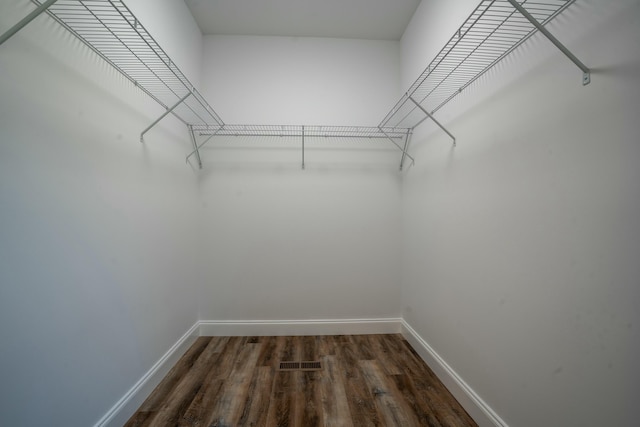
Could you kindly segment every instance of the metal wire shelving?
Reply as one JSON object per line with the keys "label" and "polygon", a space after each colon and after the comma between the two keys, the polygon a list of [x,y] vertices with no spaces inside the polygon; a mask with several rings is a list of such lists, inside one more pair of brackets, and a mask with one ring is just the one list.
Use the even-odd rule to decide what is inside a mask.
{"label": "metal wire shelving", "polygon": [[[47,8],[46,13],[67,29],[152,98],[187,125],[206,124],[215,124],[222,125],[223,121],[132,13],[121,0],[58,0]],[[39,0],[32,0],[37,6],[44,4]]]}
{"label": "metal wire shelving", "polygon": [[386,139],[402,152],[400,170],[404,167],[407,158],[414,160],[407,152],[413,129],[429,117],[452,138],[455,145],[455,137],[432,115],[537,31],[541,32],[583,71],[583,85],[590,82],[589,70],[543,26],[576,0],[483,0],[377,127],[348,126],[256,125],[227,125],[223,121],[121,0],[30,0],[38,7],[0,37],[0,45],[44,11],[73,34],[159,104],[167,110],[141,133],[141,137],[167,115],[172,114],[187,126],[194,149],[187,158],[195,156],[201,169],[200,148],[214,137],[252,136],[259,137],[283,136],[300,138],[302,143],[302,165],[304,169],[304,138]]}
{"label": "metal wire shelving", "polygon": [[550,33],[543,27],[576,0],[483,0],[460,27],[381,122],[380,126],[405,127],[413,129],[429,117],[452,138],[455,145],[455,137],[432,116],[436,112],[475,81],[488,70],[519,46],[539,30],[583,71],[583,84],[588,84],[590,80],[589,69],[583,64]]}
{"label": "metal wire shelving", "polygon": [[199,136],[204,138],[187,157],[187,162],[191,156],[198,154],[198,150],[215,137],[266,137],[295,138],[301,140],[302,158],[302,168],[305,169],[305,141],[311,139],[326,138],[350,140],[387,140],[403,152],[400,168],[402,170],[407,157],[414,163],[414,158],[406,152],[406,147],[411,136],[411,130],[406,128],[387,127],[344,126],[296,125],[257,125],[235,124],[226,124],[221,126],[196,126],[192,128],[194,136]]}

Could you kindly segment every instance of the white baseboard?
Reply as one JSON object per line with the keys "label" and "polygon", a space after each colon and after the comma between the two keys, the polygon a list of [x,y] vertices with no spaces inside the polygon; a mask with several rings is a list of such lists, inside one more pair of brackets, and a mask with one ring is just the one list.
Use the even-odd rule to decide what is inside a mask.
{"label": "white baseboard", "polygon": [[489,405],[480,398],[477,394],[436,352],[406,321],[402,320],[402,334],[409,343],[429,366],[436,375],[475,421],[481,427],[509,427]]}
{"label": "white baseboard", "polygon": [[119,427],[125,424],[179,359],[193,343],[198,336],[263,336],[292,335],[327,335],[401,333],[402,318],[381,318],[376,319],[304,320],[270,320],[266,321],[252,320],[230,321],[199,321],[194,324],[132,388],[97,422],[94,427]]}
{"label": "white baseboard", "polygon": [[165,354],[100,420],[94,427],[120,427],[131,417],[171,368],[193,343],[198,336],[224,336],[341,335],[402,333],[409,343],[425,361],[460,403],[481,427],[509,427],[475,392],[433,349],[410,325],[400,318],[375,318],[371,319],[331,319],[309,320],[246,320],[200,321],[195,323]]}
{"label": "white baseboard", "polygon": [[376,319],[337,319],[315,320],[262,320],[200,321],[200,336],[278,336],[325,335],[346,335],[369,334],[401,333],[402,318],[378,318]]}
{"label": "white baseboard", "polygon": [[193,343],[199,335],[199,322],[196,322],[149,370],[96,424],[95,427],[122,427],[142,404],[155,388]]}

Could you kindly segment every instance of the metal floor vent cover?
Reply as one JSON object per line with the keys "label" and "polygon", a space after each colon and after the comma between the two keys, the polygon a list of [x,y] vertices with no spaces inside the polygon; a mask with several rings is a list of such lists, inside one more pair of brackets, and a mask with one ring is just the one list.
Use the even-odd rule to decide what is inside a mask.
{"label": "metal floor vent cover", "polygon": [[279,366],[279,370],[298,370],[300,367],[300,362],[280,362]]}
{"label": "metal floor vent cover", "polygon": [[279,370],[284,371],[292,371],[296,370],[309,371],[313,371],[322,370],[322,365],[320,361],[304,361],[300,362],[294,361],[289,361],[285,362],[279,362]]}

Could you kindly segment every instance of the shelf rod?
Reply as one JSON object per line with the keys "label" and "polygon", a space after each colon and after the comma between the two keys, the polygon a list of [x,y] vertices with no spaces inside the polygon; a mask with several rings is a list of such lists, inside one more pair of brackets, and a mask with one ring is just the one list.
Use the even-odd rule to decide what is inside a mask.
{"label": "shelf rod", "polygon": [[176,103],[165,112],[142,132],[140,136],[140,141],[144,143],[144,134],[148,131],[153,127],[166,116],[169,114],[192,94],[192,92],[189,92]]}
{"label": "shelf rod", "polygon": [[202,163],[201,158],[193,129],[193,125],[187,125],[188,129],[192,143],[194,147],[194,153],[195,151],[197,162],[198,160],[199,169],[202,169]]}
{"label": "shelf rod", "polygon": [[[212,135],[232,137],[277,137],[292,138],[301,137],[302,133],[289,134],[279,135],[281,134],[267,133],[255,133],[239,131],[235,132],[227,129],[226,132],[221,134],[205,132],[200,132],[199,136],[208,136]],[[334,134],[326,134],[322,135],[314,134],[310,135],[308,131],[305,131],[305,138],[349,138],[372,139],[404,139],[404,135],[395,136],[385,135],[370,135]]]}
{"label": "shelf rod", "polygon": [[43,12],[50,6],[58,0],[48,0],[40,5],[15,25],[0,36],[0,45],[1,45]]}
{"label": "shelf rod", "polygon": [[379,127],[380,132],[384,134],[388,140],[392,142],[395,146],[403,152],[403,156],[405,156],[409,157],[412,161],[412,165],[415,164],[415,159],[410,155],[398,144],[394,141],[392,137],[387,134],[382,127]]}
{"label": "shelf rod", "polygon": [[452,138],[454,148],[456,145],[456,139],[440,122],[436,120],[434,116],[431,114],[416,101],[412,98],[414,97],[409,96],[409,99],[422,111],[435,123],[446,133]]}
{"label": "shelf rod", "polygon": [[521,5],[515,0],[508,0],[510,4],[544,35],[566,56],[583,71],[583,77],[582,82],[584,86],[590,83],[590,69],[583,63],[557,39],[541,24]]}

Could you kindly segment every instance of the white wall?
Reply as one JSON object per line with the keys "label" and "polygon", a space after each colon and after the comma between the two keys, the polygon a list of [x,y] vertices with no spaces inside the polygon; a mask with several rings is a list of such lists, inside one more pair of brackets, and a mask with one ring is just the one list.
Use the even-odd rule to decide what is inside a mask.
{"label": "white wall", "polygon": [[269,124],[345,125],[376,126],[399,95],[399,42],[346,39],[237,36],[204,36],[203,94],[222,114],[226,123]]}
{"label": "white wall", "polygon": [[[211,169],[201,183],[201,231],[203,235],[203,263],[205,279],[200,304],[200,318],[216,320],[340,319],[398,317],[400,308],[399,288],[400,184],[397,174],[397,161],[382,167],[361,166],[357,163],[346,166],[309,166],[302,172],[295,160],[269,163],[261,167],[253,163],[259,154],[271,157],[289,154],[279,150],[275,153],[258,150],[248,159],[249,153],[237,154],[223,153],[226,161],[207,165]],[[354,153],[338,152],[356,161],[371,161],[366,154],[356,157]]]}
{"label": "white wall", "polygon": [[[403,317],[509,426],[626,426],[635,424],[635,409],[640,391],[640,335],[639,289],[640,217],[640,168],[640,126],[637,113],[640,108],[640,3],[634,0],[613,2],[580,0],[548,27],[594,71],[591,86],[581,86],[581,71],[539,36],[534,38],[437,114],[459,140],[454,150],[447,136],[425,123],[411,149],[418,163],[404,175],[403,234],[404,272],[402,290]],[[432,46],[431,40],[446,41],[475,6],[473,1],[423,2],[403,40],[403,75],[422,71],[414,58],[425,52],[435,53],[441,46]],[[444,40],[428,30],[431,11],[440,11],[446,2],[456,19],[443,15],[437,29],[446,33]]]}
{"label": "white wall", "polygon": [[200,30],[184,1],[178,0],[163,0],[159,2],[155,0],[125,0],[125,4],[138,19],[149,33],[169,56],[197,89],[201,87],[201,79],[203,51],[203,38]]}
{"label": "white wall", "polygon": [[[368,318],[402,316],[509,425],[629,425],[640,378],[633,363],[639,356],[638,271],[640,199],[637,188],[639,73],[638,1],[603,2],[580,0],[550,27],[595,71],[591,86],[581,87],[579,71],[541,38],[535,38],[437,114],[459,138],[456,150],[434,126],[423,124],[411,147],[419,163],[403,177],[397,173],[398,153],[382,141],[356,151],[351,141],[308,141],[307,170],[300,170],[299,142],[269,139],[220,141],[204,150],[205,169],[195,175],[182,161],[190,148],[182,127],[170,118],[149,133],[145,146],[138,143],[138,133],[159,114],[159,108],[52,21],[40,18],[0,48],[0,328],[1,423],[13,425],[90,425],[99,419],[196,320]],[[196,85],[202,81],[204,95],[227,122],[375,125],[475,5],[475,1],[423,1],[401,43],[321,39],[206,37],[201,77],[199,34],[181,1],[156,2],[137,0],[129,6]],[[1,7],[0,28],[5,30],[32,8],[29,2],[12,0]]]}
{"label": "white wall", "polygon": [[[168,119],[148,134],[146,145],[140,144],[138,134],[162,112],[160,108],[48,17],[41,17],[0,47],[0,286],[0,374],[0,425],[39,425],[84,426],[95,424],[197,320],[197,233],[193,221],[197,214],[197,181],[193,172],[183,163],[190,144],[183,127]],[[0,31],[5,30],[33,8],[30,2],[11,0],[0,5]],[[192,18],[162,21],[163,38],[193,41]],[[142,22],[182,2],[131,3]],[[184,69],[199,70],[200,54],[188,46],[178,56]]]}
{"label": "white wall", "polygon": [[[306,170],[301,170],[300,141],[265,138],[258,140],[234,139],[209,145],[203,152],[205,167],[200,177],[204,280],[200,310],[200,318],[215,320],[331,319],[397,317],[400,311],[399,287],[400,273],[400,196],[399,151],[388,142],[319,141],[307,139]],[[267,124],[376,125],[397,96],[399,77],[399,43],[356,40],[205,36],[204,94],[222,113],[227,122]]]}

